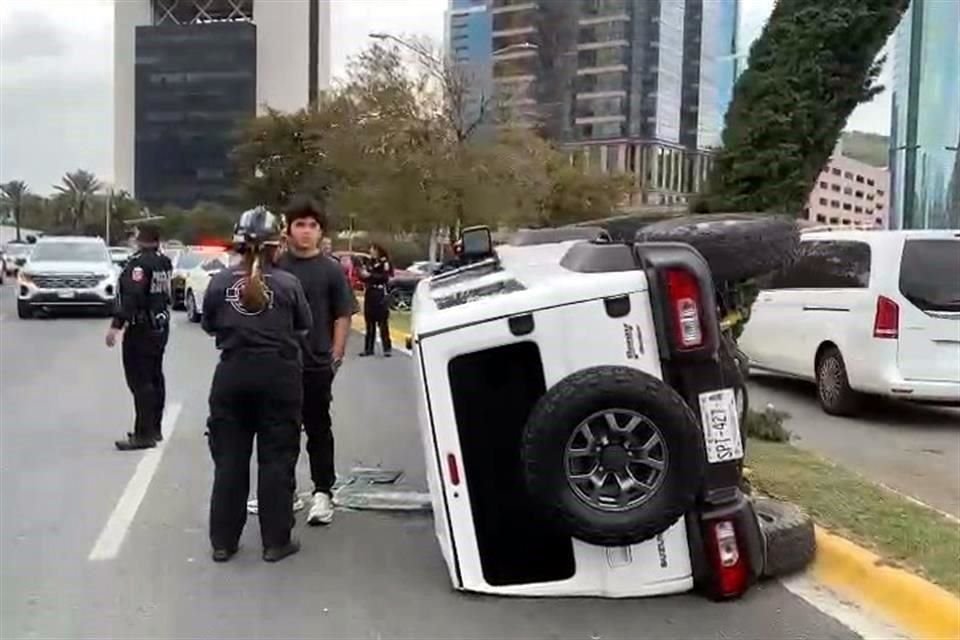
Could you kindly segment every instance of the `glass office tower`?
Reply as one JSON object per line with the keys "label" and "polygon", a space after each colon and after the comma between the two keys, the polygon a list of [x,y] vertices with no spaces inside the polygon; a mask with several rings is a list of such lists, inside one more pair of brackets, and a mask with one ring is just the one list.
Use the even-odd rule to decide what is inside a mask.
{"label": "glass office tower", "polygon": [[913,229],[932,228],[960,228],[960,116],[960,2],[949,0],[913,0],[895,35],[891,138],[891,228]]}

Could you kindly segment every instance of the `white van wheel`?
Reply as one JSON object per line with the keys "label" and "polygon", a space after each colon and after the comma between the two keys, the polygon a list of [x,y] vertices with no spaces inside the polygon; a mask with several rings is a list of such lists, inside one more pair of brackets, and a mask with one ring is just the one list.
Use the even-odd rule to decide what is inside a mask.
{"label": "white van wheel", "polygon": [[816,367],[816,378],[818,397],[823,410],[828,414],[842,416],[850,416],[857,412],[859,396],[850,386],[843,358],[839,350],[835,347],[828,347],[817,360]]}

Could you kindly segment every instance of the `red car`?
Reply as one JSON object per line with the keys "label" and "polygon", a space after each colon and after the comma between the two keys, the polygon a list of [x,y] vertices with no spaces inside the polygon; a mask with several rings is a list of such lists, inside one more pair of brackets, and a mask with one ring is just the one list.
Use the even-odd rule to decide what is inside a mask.
{"label": "red car", "polygon": [[344,272],[351,287],[356,290],[362,290],[365,286],[360,278],[360,272],[364,264],[371,262],[371,257],[368,253],[348,251],[333,251],[332,256],[338,260],[343,268]]}

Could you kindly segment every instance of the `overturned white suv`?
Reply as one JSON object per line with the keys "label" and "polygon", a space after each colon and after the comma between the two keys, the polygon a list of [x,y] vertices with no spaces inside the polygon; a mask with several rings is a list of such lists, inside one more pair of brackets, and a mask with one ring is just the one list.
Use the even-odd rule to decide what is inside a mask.
{"label": "overturned white suv", "polygon": [[585,239],[590,230],[533,230],[494,250],[486,227],[463,232],[465,265],[421,282],[414,297],[412,350],[421,385],[417,401],[437,534],[455,589],[522,596],[647,596],[681,592],[696,588],[717,599],[740,596],[763,573],[765,542],[753,503],[740,491],[743,445],[732,377],[719,358],[721,336],[711,272],[702,255],[688,244],[673,242],[615,243],[606,238]]}

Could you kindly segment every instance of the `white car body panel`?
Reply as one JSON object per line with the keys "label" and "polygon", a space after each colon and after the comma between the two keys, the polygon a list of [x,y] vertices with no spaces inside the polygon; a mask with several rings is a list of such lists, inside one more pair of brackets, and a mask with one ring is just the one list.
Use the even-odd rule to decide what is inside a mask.
{"label": "white car body panel", "polygon": [[[759,293],[739,344],[755,367],[777,373],[813,380],[816,357],[821,346],[831,342],[841,351],[846,367],[850,386],[857,391],[919,400],[953,402],[960,401],[960,312],[923,311],[901,292],[901,262],[906,241],[934,240],[955,243],[958,261],[954,270],[947,269],[933,277],[943,278],[945,282],[960,281],[960,231],[942,231],[828,231],[803,234],[802,242],[829,241],[866,243],[870,248],[870,273],[868,286],[860,288],[809,288],[764,290]],[[873,332],[879,296],[895,301],[899,309],[899,336],[895,339],[874,337]]]}
{"label": "white car body panel", "polygon": [[[668,594],[691,590],[693,581],[686,526],[682,519],[657,537],[626,548],[601,547],[573,539],[576,572],[570,579],[528,584],[492,585],[484,577],[466,473],[461,464],[463,479],[455,485],[446,462],[449,455],[463,461],[447,364],[456,356],[514,343],[535,341],[539,348],[547,389],[572,372],[601,363],[633,367],[660,378],[661,374],[653,317],[643,271],[578,274],[558,265],[571,242],[519,248],[507,246],[498,248],[503,270],[445,287],[425,280],[418,285],[414,301],[414,363],[420,381],[417,405],[438,542],[456,589],[512,596],[583,596],[628,597]],[[436,302],[459,292],[505,281],[519,281],[525,288],[521,294],[503,293],[440,309]],[[631,309],[625,317],[612,318],[604,311],[604,297],[623,296],[627,291]],[[505,319],[525,313],[533,313],[534,329],[527,335],[513,336]],[[625,333],[629,330],[634,349],[625,348]]]}

